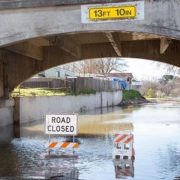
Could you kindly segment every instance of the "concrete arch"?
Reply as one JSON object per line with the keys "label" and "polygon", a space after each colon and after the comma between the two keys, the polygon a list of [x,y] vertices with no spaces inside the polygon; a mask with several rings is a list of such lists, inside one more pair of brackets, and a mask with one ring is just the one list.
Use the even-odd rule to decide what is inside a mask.
{"label": "concrete arch", "polygon": [[[143,34],[135,35],[136,36],[140,36],[140,40],[126,41],[122,41],[120,45],[118,42],[114,47],[112,42],[107,42],[103,39],[100,39],[104,42],[97,43],[93,43],[93,39],[96,38],[97,33],[87,33],[90,35],[84,34],[82,37],[82,33],[78,34],[68,35],[64,35],[63,38],[71,40],[71,46],[73,43],[75,38],[81,37],[80,42],[85,35],[86,39],[89,35],[89,38],[84,41],[92,41],[92,43],[85,44],[76,44],[72,47],[68,44],[64,46],[56,45],[50,45],[41,47],[43,52],[43,60],[38,60],[30,54],[23,52],[19,52],[19,49],[13,49],[14,47],[18,47],[18,44],[11,46],[5,48],[4,51],[6,59],[8,74],[7,80],[8,84],[8,92],[12,91],[16,86],[25,80],[37,73],[58,65],[88,59],[100,58],[105,57],[127,57],[144,59],[157,61],[175,65],[180,67],[179,61],[180,57],[180,42],[176,40],[171,40],[169,46],[163,54],[160,53],[160,47],[161,41],[156,35],[154,40],[153,37],[155,37],[149,34],[150,40],[143,40]],[[39,40],[37,39],[22,42],[19,44],[25,45],[29,42]],[[106,36],[106,32],[98,33],[98,37],[100,38],[100,35]],[[135,36],[131,33],[124,33],[129,36]],[[77,50],[71,51],[75,49],[76,45],[78,46]],[[114,36],[116,37],[118,36],[117,31]],[[121,53],[121,56],[118,55],[118,52]],[[78,53],[80,50],[80,56]],[[67,40],[63,43],[68,42]],[[114,50],[117,48],[119,50]],[[147,33],[145,36],[147,37]]]}
{"label": "concrete arch", "polygon": [[[66,5],[54,7],[45,7],[31,8],[31,7],[24,9],[8,9],[0,11],[0,47],[1,47],[21,41],[33,38],[58,34],[63,33],[70,33],[100,31],[118,31],[133,32],[137,32],[160,35],[172,39],[180,39],[180,21],[179,16],[180,2],[177,0],[154,0],[150,1],[146,0],[145,3],[145,16],[144,20],[129,21],[115,22],[93,24],[83,24],[81,21],[81,4],[77,3],[78,2],[72,4],[72,2]],[[86,3],[93,3],[94,1],[90,0],[86,0]],[[115,1],[111,0],[106,2],[110,3]]]}
{"label": "concrete arch", "polygon": [[[180,23],[179,15],[180,9],[180,2],[177,0],[145,0],[145,20],[136,21],[125,21],[84,24],[81,21],[81,5],[84,1],[76,1],[72,4],[70,0],[65,4],[49,4],[45,7],[34,7],[30,2],[33,0],[28,0],[29,4],[24,6],[22,2],[13,9],[11,8],[0,9],[0,68],[0,97],[8,96],[11,91],[21,82],[35,74],[48,68],[66,63],[85,59],[89,59],[105,57],[130,57],[154,60],[175,65],[180,67]],[[102,3],[97,0],[85,0],[85,3]],[[114,0],[105,0],[102,2],[118,2]],[[44,2],[48,0],[40,0]],[[122,2],[128,2],[128,0]]]}

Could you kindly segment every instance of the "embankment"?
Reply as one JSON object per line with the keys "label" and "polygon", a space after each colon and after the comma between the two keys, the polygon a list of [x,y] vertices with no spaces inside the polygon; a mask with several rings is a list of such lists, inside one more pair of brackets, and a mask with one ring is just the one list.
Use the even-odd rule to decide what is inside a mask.
{"label": "embankment", "polygon": [[110,106],[115,106],[119,104],[122,100],[122,91],[117,91],[113,92],[104,92],[93,94],[88,95],[68,96],[42,96],[26,97],[22,97],[16,98],[16,102],[19,101],[19,103],[14,103],[19,105],[18,109],[17,107],[15,108],[18,113],[15,114],[19,117],[14,117],[19,120],[20,118],[20,123],[24,123],[31,122],[36,120],[40,120],[45,119],[46,114],[52,114],[69,113],[69,114],[92,110],[98,108],[100,108]]}
{"label": "embankment", "polygon": [[123,89],[122,95],[123,93],[123,97],[122,100],[119,105],[122,106],[133,105],[146,103],[150,103],[150,101],[149,101],[141,95],[138,91],[134,90],[128,90],[130,91],[124,90]]}
{"label": "embankment", "polygon": [[0,127],[2,126],[6,126],[13,123],[13,114],[14,104],[14,100],[12,99],[1,99],[0,102]]}

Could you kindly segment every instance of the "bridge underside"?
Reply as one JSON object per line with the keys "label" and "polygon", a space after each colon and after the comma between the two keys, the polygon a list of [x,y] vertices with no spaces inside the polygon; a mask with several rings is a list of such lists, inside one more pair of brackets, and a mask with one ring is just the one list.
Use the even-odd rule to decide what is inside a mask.
{"label": "bridge underside", "polygon": [[7,97],[12,90],[19,84],[30,77],[39,72],[54,66],[60,65],[71,62],[87,59],[99,58],[106,57],[127,57],[147,59],[168,63],[180,67],[180,41],[161,37],[160,36],[147,34],[122,32],[95,32],[93,33],[88,33],[68,34],[51,36],[47,37],[43,37],[32,39],[17,43],[13,45],[4,47],[5,48],[0,49],[1,54],[0,59],[1,66],[0,73],[1,83],[0,85],[1,89],[0,93],[1,97]]}
{"label": "bridge underside", "polygon": [[[108,57],[127,57],[148,59],[156,61],[168,63],[180,67],[180,22],[179,15],[180,3],[176,0],[155,0],[147,1],[139,0],[144,2],[144,19],[140,20],[93,23],[86,24],[81,21],[81,12],[82,14],[81,4],[104,3],[119,2],[115,0],[71,0],[63,1],[41,0],[21,0],[9,1],[5,0],[0,3],[0,93],[0,98],[7,98],[9,94],[17,85],[39,72],[54,66],[85,59]],[[123,2],[129,2],[129,0],[123,0]]]}
{"label": "bridge underside", "polygon": [[16,103],[13,115],[14,100],[7,100],[11,91],[22,82],[39,72],[55,66],[86,59],[90,59],[108,57],[126,57],[147,59],[166,63],[180,67],[180,20],[179,16],[180,8],[180,4],[178,0],[137,0],[144,2],[144,19],[138,20],[116,21],[108,22],[104,21],[99,23],[93,22],[89,23],[85,23],[80,19],[83,15],[81,5],[86,4],[103,3],[130,2],[129,0],[52,0],[4,0],[0,2],[0,127],[12,123],[19,124],[19,108],[18,110],[19,101],[14,102]]}
{"label": "bridge underside", "polygon": [[180,67],[180,41],[177,40],[164,38],[156,35],[139,33],[118,32],[106,31],[108,32],[75,33],[71,33],[37,38],[28,40],[11,45],[0,49],[0,61],[1,65],[0,74],[1,81],[0,88],[0,97],[8,97],[9,93],[19,84],[30,77],[39,72],[57,65],[61,65],[67,63],[87,59],[107,57],[126,57],[139,58],[153,60],[170,64]]}

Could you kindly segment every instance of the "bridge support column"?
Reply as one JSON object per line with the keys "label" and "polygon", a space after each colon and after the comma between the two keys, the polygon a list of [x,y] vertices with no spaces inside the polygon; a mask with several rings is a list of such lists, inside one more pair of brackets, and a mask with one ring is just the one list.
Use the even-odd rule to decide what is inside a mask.
{"label": "bridge support column", "polygon": [[13,118],[14,104],[14,100],[12,99],[0,99],[0,126],[6,126],[12,124],[13,124]]}
{"label": "bridge support column", "polygon": [[20,98],[18,97],[16,98],[14,98],[14,103],[15,101],[14,105],[13,120],[13,125],[14,137],[19,138],[20,136]]}
{"label": "bridge support column", "polygon": [[0,50],[0,98],[3,99],[1,98],[5,99],[9,98],[9,92],[8,77],[8,63],[6,55],[6,52],[4,50]]}
{"label": "bridge support column", "polygon": [[3,74],[3,60],[2,53],[0,50],[0,97],[3,97],[4,95],[4,87]]}
{"label": "bridge support column", "polygon": [[13,124],[13,117],[14,105],[14,101],[13,99],[9,99],[9,95],[8,80],[8,70],[7,72],[8,65],[6,56],[6,52],[4,50],[0,50],[0,126],[6,126],[12,124]]}

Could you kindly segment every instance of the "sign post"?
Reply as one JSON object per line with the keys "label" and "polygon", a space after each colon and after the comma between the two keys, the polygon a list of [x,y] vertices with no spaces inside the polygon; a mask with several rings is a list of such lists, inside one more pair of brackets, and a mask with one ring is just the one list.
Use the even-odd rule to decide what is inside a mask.
{"label": "sign post", "polygon": [[[59,148],[69,148],[69,147],[73,148],[73,157],[74,155],[74,148],[78,148],[79,144],[75,142],[75,136],[78,134],[77,129],[77,115],[72,115],[63,114],[59,115],[46,115],[45,129],[45,133],[49,135],[49,142],[48,146],[49,150],[49,155],[50,153],[50,149]],[[71,139],[67,142],[62,142],[52,141],[51,143],[50,135],[70,136],[73,139],[69,138]]]}

